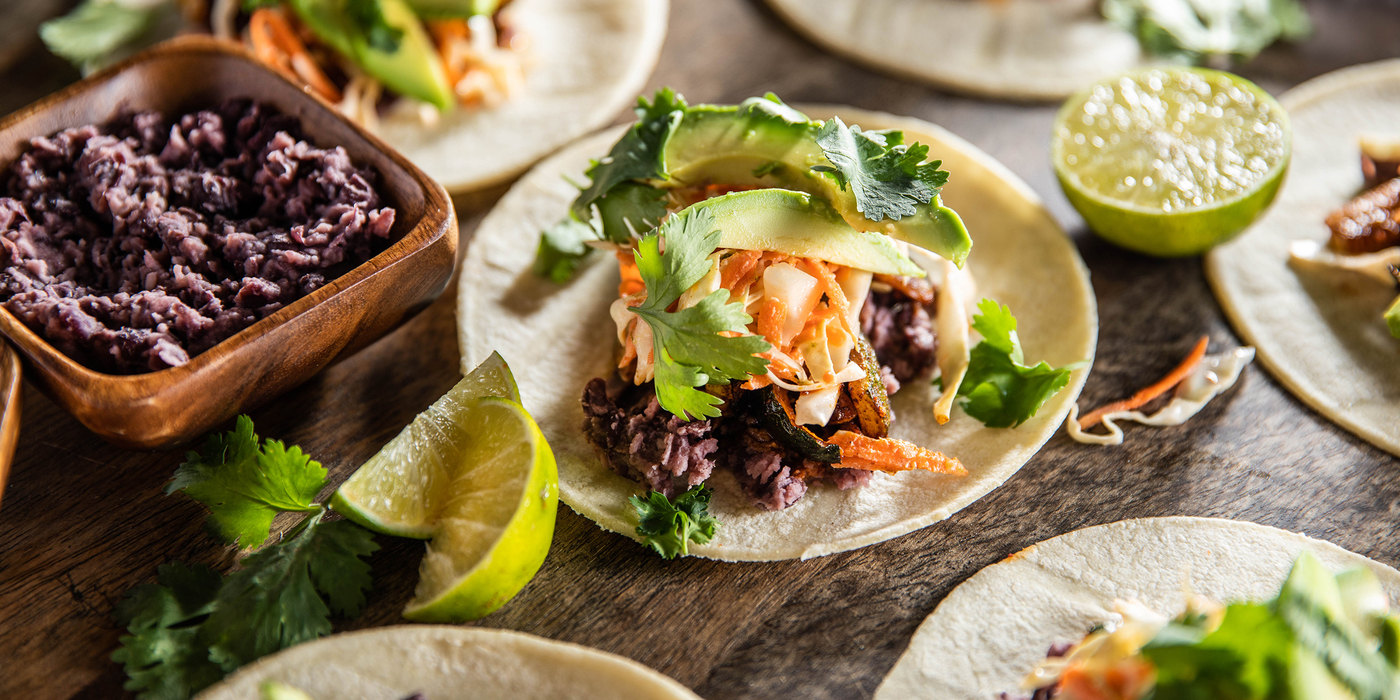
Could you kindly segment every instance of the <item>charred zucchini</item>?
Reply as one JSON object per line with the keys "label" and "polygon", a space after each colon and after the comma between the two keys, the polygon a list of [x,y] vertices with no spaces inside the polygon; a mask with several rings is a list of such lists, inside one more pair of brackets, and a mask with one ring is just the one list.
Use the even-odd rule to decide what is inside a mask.
{"label": "charred zucchini", "polygon": [[841,452],[839,447],[827,444],[808,429],[795,423],[795,410],[788,392],[772,385],[758,391],[759,411],[763,424],[775,441],[814,461],[829,463],[841,463]]}
{"label": "charred zucchini", "polygon": [[863,434],[872,438],[883,438],[888,436],[890,425],[894,417],[892,408],[881,377],[880,364],[872,347],[863,334],[858,334],[853,359],[858,362],[865,373],[865,378],[851,382],[847,385],[857,413],[857,421]]}

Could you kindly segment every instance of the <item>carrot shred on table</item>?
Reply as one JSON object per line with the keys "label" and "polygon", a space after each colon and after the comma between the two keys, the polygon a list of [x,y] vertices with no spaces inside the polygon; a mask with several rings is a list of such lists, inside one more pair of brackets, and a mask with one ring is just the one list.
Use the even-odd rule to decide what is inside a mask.
{"label": "carrot shred on table", "polygon": [[850,431],[840,430],[826,441],[841,448],[841,457],[840,468],[855,468],[887,472],[896,472],[921,469],[936,473],[965,476],[967,471],[956,458],[901,440],[890,438],[873,438]]}
{"label": "carrot shred on table", "polygon": [[1203,360],[1208,344],[1209,336],[1202,336],[1182,363],[1157,382],[1137,392],[1128,399],[1109,403],[1079,418],[1080,429],[1086,429],[1099,423],[1105,415],[1116,412],[1136,409],[1155,399],[1182,382]]}

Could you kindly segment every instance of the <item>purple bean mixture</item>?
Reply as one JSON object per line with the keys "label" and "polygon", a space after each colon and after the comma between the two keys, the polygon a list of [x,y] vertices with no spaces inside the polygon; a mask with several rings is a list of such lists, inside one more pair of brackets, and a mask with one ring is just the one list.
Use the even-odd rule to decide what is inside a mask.
{"label": "purple bean mixture", "polygon": [[372,257],[375,244],[387,240],[396,211],[381,204],[375,171],[355,166],[343,148],[318,149],[302,139],[299,120],[260,103],[234,99],[215,109],[185,114],[172,122],[155,113],[132,113],[103,126],[78,127],[36,139],[11,167],[0,195],[0,302],[24,323],[74,360],[101,372],[132,374],[176,367]]}

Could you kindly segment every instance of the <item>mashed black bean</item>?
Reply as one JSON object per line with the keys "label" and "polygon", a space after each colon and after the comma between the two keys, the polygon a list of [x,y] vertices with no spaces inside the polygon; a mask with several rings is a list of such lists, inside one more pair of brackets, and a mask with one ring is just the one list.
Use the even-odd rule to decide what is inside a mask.
{"label": "mashed black bean", "polygon": [[36,139],[9,169],[0,200],[0,302],[28,326],[74,360],[103,372],[131,374],[178,366],[371,257],[376,240],[387,240],[396,212],[380,203],[374,171],[356,166],[342,148],[318,149],[301,138],[299,120],[260,103],[238,100],[169,121],[155,112],[130,114],[104,126],[83,126]]}

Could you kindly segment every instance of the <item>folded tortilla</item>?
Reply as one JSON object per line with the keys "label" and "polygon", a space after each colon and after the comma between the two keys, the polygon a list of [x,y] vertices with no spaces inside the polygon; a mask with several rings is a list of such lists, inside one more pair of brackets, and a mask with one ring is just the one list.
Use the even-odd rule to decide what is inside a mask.
{"label": "folded tortilla", "polygon": [[[532,164],[570,142],[611,122],[635,100],[656,64],[666,34],[669,0],[516,0],[507,7],[518,29],[530,42],[524,87],[500,106],[489,108],[458,107],[431,125],[423,123],[416,101],[400,100],[380,121],[377,134],[454,194],[472,191],[514,179]],[[235,7],[240,0],[218,0],[222,8]]]}
{"label": "folded tortilla", "polygon": [[[526,406],[544,431],[559,463],[561,500],[605,529],[635,538],[636,514],[626,499],[644,488],[605,467],[583,434],[582,388],[589,380],[614,373],[615,330],[608,311],[617,296],[618,271],[610,256],[599,256],[566,285],[554,285],[530,271],[541,231],[565,217],[591,158],[603,156],[622,133],[619,127],[585,139],[540,164],[514,186],[479,226],[466,252],[459,288],[458,321],[463,367],[472,368],[496,349],[510,363]],[[813,484],[799,502],[776,513],[754,507],[731,474],[720,469],[707,481],[715,490],[710,510],[721,522],[717,537],[707,545],[690,545],[690,554],[725,560],[772,560],[821,556],[886,540],[942,520],[1006,481],[1055,433],[1082,387],[1088,369],[1075,370],[1068,387],[1050,399],[1033,419],[1014,429],[988,429],[955,407],[949,424],[938,426],[931,408],[937,392],[928,381],[911,382],[891,399],[897,416],[890,435],[956,456],[970,473],[963,478],[920,472],[874,475],[869,485],[844,491],[826,484]],[[1096,307],[1086,268],[1074,247],[1031,189],[1003,166],[963,140],[928,122],[847,108],[799,107],[816,120],[838,115],[848,124],[905,130],[906,140],[928,144],[950,174],[943,201],[958,211],[975,241],[968,262],[981,294],[1011,306],[1028,359],[1058,366],[1093,357],[1097,330]]]}
{"label": "folded tortilla", "polygon": [[516,700],[520,698],[568,698],[572,700],[611,700],[622,697],[643,700],[700,700],[692,692],[673,680],[632,660],[588,648],[510,631],[470,627],[405,625],[344,633],[295,646],[244,667],[198,696],[196,700],[259,700],[263,682],[277,681],[304,691],[317,700],[401,700],[418,691],[429,700]]}
{"label": "folded tortilla", "polygon": [[1324,221],[1328,213],[1349,201],[1364,188],[1357,140],[1367,133],[1396,133],[1400,128],[1400,59],[1343,69],[1302,84],[1279,98],[1289,114],[1294,136],[1290,170],[1271,210],[1240,237],[1213,250],[1206,258],[1206,274],[1226,315],[1245,343],[1256,347],[1260,363],[1293,394],[1327,418],[1384,450],[1400,456],[1400,341],[1391,336],[1382,315],[1396,295],[1394,283],[1353,272],[1289,265],[1289,244],[1303,239],[1326,243],[1330,232]]}
{"label": "folded tortilla", "polygon": [[1273,599],[1299,553],[1309,551],[1332,571],[1361,565],[1372,569],[1393,601],[1400,601],[1400,571],[1348,551],[1327,542],[1257,524],[1212,518],[1169,517],[1131,520],[1078,530],[1034,545],[974,575],[951,592],[917,630],[909,646],[875,693],[875,700],[934,698],[941,700],[993,700],[1005,692],[1017,697],[1022,679],[1044,658],[1052,643],[1079,642],[1092,627],[1112,619],[1113,600],[1135,598],[1157,612],[1174,617],[1185,609],[1187,591],[1221,602]]}
{"label": "folded tortilla", "polygon": [[797,31],[830,51],[893,74],[984,97],[1029,100],[1060,100],[1102,79],[1141,65],[1144,59],[1137,38],[1104,20],[1098,11],[1098,0],[768,0],[769,5]]}

